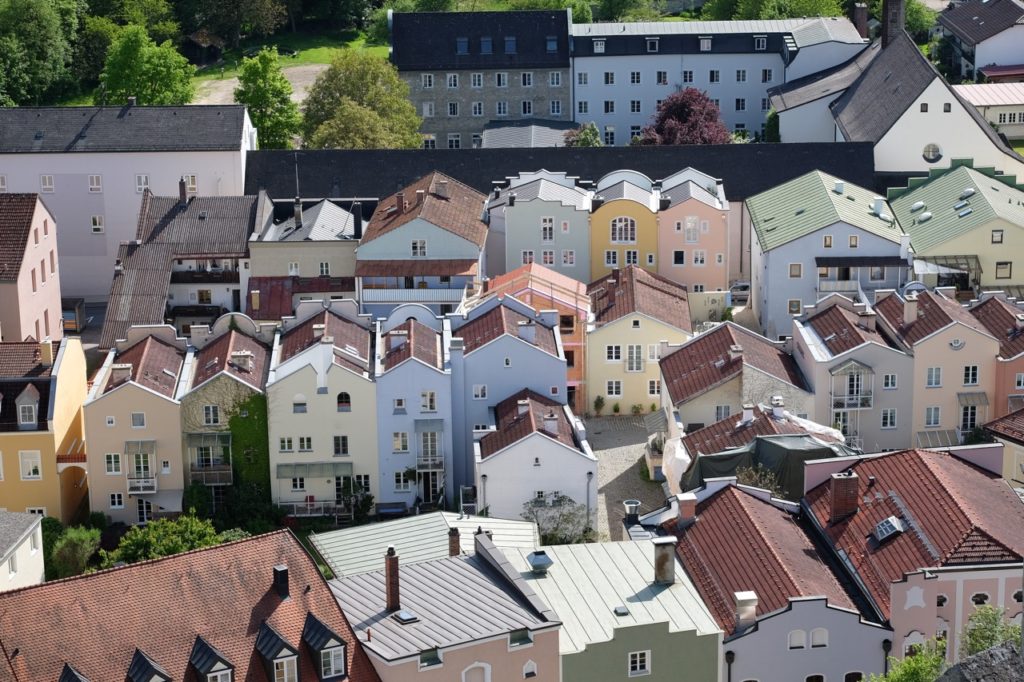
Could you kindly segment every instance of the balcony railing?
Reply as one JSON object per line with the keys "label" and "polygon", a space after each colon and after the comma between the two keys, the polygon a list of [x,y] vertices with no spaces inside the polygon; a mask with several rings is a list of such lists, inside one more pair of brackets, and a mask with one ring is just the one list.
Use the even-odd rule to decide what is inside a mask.
{"label": "balcony railing", "polygon": [[171,284],[177,284],[235,283],[240,283],[239,271],[221,270],[193,270],[191,271],[172,271],[171,276]]}
{"label": "balcony railing", "polygon": [[352,517],[352,507],[345,504],[339,504],[333,501],[320,501],[309,499],[311,500],[292,501],[286,500],[278,502],[277,505],[285,510],[288,516],[301,517],[326,516]]}
{"label": "balcony railing", "polygon": [[873,397],[871,392],[862,392],[858,394],[840,395],[833,395],[832,399],[833,409],[870,409],[873,404]]}
{"label": "balcony railing", "polygon": [[227,464],[201,465],[194,462],[190,466],[190,478],[191,482],[209,486],[214,486],[231,485],[233,482],[233,474],[232,467]]}
{"label": "balcony railing", "polygon": [[418,471],[442,471],[444,468],[444,459],[441,454],[425,455],[422,454],[417,456],[416,467]]}
{"label": "balcony railing", "polygon": [[157,493],[157,478],[154,476],[145,476],[133,474],[127,475],[128,491],[129,494]]}

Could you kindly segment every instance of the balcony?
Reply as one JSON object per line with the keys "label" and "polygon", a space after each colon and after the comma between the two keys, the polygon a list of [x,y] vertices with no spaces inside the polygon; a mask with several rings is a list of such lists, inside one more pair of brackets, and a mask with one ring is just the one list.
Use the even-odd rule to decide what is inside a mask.
{"label": "balcony", "polygon": [[832,405],[833,409],[849,410],[871,409],[873,405],[873,394],[869,391],[857,394],[837,395],[832,395]]}
{"label": "balcony", "polygon": [[444,458],[440,453],[427,455],[421,454],[417,456],[416,463],[416,467],[417,471],[444,471]]}
{"label": "balcony", "polygon": [[238,271],[226,270],[192,270],[188,271],[172,271],[170,280],[172,284],[238,284],[240,280]]}
{"label": "balcony", "polygon": [[228,464],[213,464],[205,465],[194,462],[190,464],[190,479],[192,483],[196,483],[208,486],[220,486],[231,485],[233,482],[233,474],[232,467]]}
{"label": "balcony", "polygon": [[413,289],[393,288],[372,288],[364,285],[362,292],[363,303],[460,303],[463,299],[465,292],[464,287],[452,288],[417,288]]}
{"label": "balcony", "polygon": [[128,494],[151,494],[157,492],[157,477],[148,474],[130,474],[127,476]]}
{"label": "balcony", "polygon": [[348,518],[352,518],[352,507],[346,504],[328,500],[316,500],[312,495],[303,500],[283,500],[278,502],[277,506],[283,508],[288,516],[299,517],[331,516]]}

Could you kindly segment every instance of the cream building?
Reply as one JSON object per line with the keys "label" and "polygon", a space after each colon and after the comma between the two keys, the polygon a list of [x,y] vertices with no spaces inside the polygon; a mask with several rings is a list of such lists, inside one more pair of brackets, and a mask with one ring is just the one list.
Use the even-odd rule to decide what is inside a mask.
{"label": "cream building", "polygon": [[45,580],[41,516],[36,514],[9,512],[0,510],[0,592],[41,584]]}

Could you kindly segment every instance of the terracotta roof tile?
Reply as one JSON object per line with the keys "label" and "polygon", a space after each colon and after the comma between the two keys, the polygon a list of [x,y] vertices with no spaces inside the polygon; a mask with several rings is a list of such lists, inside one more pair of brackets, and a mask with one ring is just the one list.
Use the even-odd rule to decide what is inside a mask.
{"label": "terracotta roof tile", "polygon": [[[176,680],[197,679],[188,661],[197,635],[226,657],[234,669],[233,680],[270,681],[254,644],[263,621],[299,652],[299,679],[317,680],[317,662],[301,638],[307,614],[311,614],[347,643],[348,679],[354,682],[372,682],[379,679],[315,564],[290,531],[284,530],[214,547],[0,594],[0,629],[7,652],[17,649],[23,680],[57,680],[66,662],[90,680],[124,680],[137,647]],[[273,566],[287,565],[289,573],[290,597],[283,601],[272,588]],[[0,679],[11,669],[0,663]]]}
{"label": "terracotta roof tile", "polygon": [[[256,320],[279,320],[294,313],[293,296],[305,293],[326,293],[349,294],[353,297],[356,289],[354,277],[311,277],[282,276],[278,277],[250,277],[245,302],[246,314]],[[252,308],[252,293],[259,291],[259,308]]]}
{"label": "terracotta roof tile", "polygon": [[[579,449],[573,434],[572,427],[565,415],[562,405],[529,389],[525,389],[495,405],[496,422],[497,430],[483,437],[480,442],[481,456],[487,457],[511,445],[536,432],[540,432],[571,448]],[[545,426],[545,417],[553,414],[557,421],[557,426],[554,432],[548,430]],[[525,401],[524,410],[521,414],[519,401]]]}
{"label": "terracotta roof tile", "polygon": [[587,290],[591,297],[596,323],[600,326],[634,313],[640,313],[687,332],[691,331],[692,327],[685,287],[636,266],[631,265],[587,286]]}
{"label": "terracotta roof tile", "polygon": [[406,360],[414,358],[431,367],[442,369],[442,357],[440,351],[441,335],[433,329],[413,319],[394,328],[385,334],[382,341],[388,349],[385,353],[383,359],[383,367],[385,371],[392,369]]}
{"label": "terracotta roof tile", "polygon": [[524,265],[490,280],[487,285],[487,294],[506,295],[517,296],[527,290],[533,291],[533,295],[548,301],[555,301],[578,308],[590,308],[590,298],[585,284],[536,262]]}
{"label": "terracotta roof tile", "polygon": [[440,228],[448,231],[482,248],[486,237],[487,229],[481,218],[483,207],[486,197],[475,190],[441,173],[434,171],[402,189],[406,208],[401,212],[397,212],[398,192],[380,202],[368,224],[361,243],[367,243],[404,225],[418,217]]}
{"label": "terracotta roof tile", "polygon": [[986,335],[989,331],[965,308],[955,301],[937,293],[925,291],[917,294],[917,318],[906,325],[903,321],[904,299],[897,294],[892,294],[875,304],[875,308],[897,335],[910,345],[914,345],[923,339],[955,322],[959,322]]}
{"label": "terracotta roof tile", "polygon": [[[333,346],[338,349],[354,348],[354,355],[360,359],[357,363],[353,358],[348,363],[355,371],[364,372],[368,370],[373,336],[371,331],[331,311],[325,310],[316,314],[287,331],[281,338],[280,362],[283,362],[321,341],[314,335],[314,325],[321,324],[325,326],[323,335],[333,337]],[[350,354],[345,358],[352,358]]]}
{"label": "terracotta roof tile", "polygon": [[466,355],[470,354],[504,334],[520,338],[520,323],[532,323],[534,327],[534,339],[531,344],[552,355],[558,356],[558,351],[553,328],[548,327],[540,322],[512,309],[506,305],[500,303],[492,309],[454,329],[451,336],[464,339]]}
{"label": "terracotta roof tile", "polygon": [[410,258],[393,260],[362,260],[357,262],[354,274],[358,277],[452,276],[473,276],[479,273],[479,262],[474,259],[416,259]]}
{"label": "terracotta roof tile", "polygon": [[1000,342],[1000,356],[1005,359],[1015,358],[1024,352],[1024,323],[1018,322],[1017,315],[1024,314],[1024,309],[1019,308],[997,297],[992,297],[980,303],[969,309],[969,313],[984,326],[986,330]]}
{"label": "terracotta roof tile", "polygon": [[[836,524],[829,525],[831,495],[830,484],[826,482],[809,491],[805,499],[827,539],[838,550],[843,550],[885,617],[889,616],[891,583],[901,579],[905,573],[929,567],[1019,561],[1024,554],[1024,505],[1008,484],[997,476],[944,452],[907,450],[859,460],[850,467],[858,476],[860,508],[857,513]],[[876,525],[889,516],[897,516],[907,525],[907,530],[879,544],[873,537]]]}
{"label": "terracotta roof tile", "polygon": [[[234,330],[230,330],[197,351],[194,362],[196,369],[192,384],[193,389],[222,372],[227,373],[260,390],[264,388],[269,367],[270,349],[260,341]],[[234,360],[233,353],[244,352],[250,354],[251,369],[244,369]]]}
{"label": "terracotta roof tile", "polygon": [[185,352],[153,336],[147,337],[117,354],[114,359],[114,364],[131,364],[131,372],[129,378],[115,382],[112,375],[108,379],[104,393],[113,389],[129,380],[169,398],[174,398],[179,374],[183,364]]}
{"label": "terracotta roof tile", "polygon": [[1024,444],[1024,407],[1022,409],[1012,412],[985,425],[985,428],[995,435]]}
{"label": "terracotta roof tile", "polygon": [[869,330],[860,324],[860,315],[837,304],[829,307],[809,317],[806,322],[822,340],[826,347],[834,357],[868,342],[874,342],[884,346],[888,345],[880,334],[875,330]]}
{"label": "terracotta roof tile", "polygon": [[15,281],[19,275],[25,250],[28,244],[29,236],[39,195],[26,193],[0,193],[0,281]]}
{"label": "terracotta roof tile", "polygon": [[734,592],[753,590],[758,595],[757,616],[785,607],[791,597],[825,596],[833,606],[853,608],[852,602],[834,575],[818,554],[809,536],[792,515],[734,486],[727,486],[698,505],[696,521],[679,533],[677,551],[684,566],[713,615],[726,633],[731,633],[736,627]]}
{"label": "terracotta roof tile", "polygon": [[[674,405],[685,402],[715,386],[741,374],[744,363],[803,390],[808,390],[795,360],[780,347],[767,339],[731,322],[727,322],[708,332],[699,335],[659,361],[666,387]],[[730,358],[730,347],[739,345],[742,349],[740,357]]]}
{"label": "terracotta roof tile", "polygon": [[[49,377],[53,366],[40,364],[40,344],[36,342],[7,342],[0,344],[0,379],[35,377]],[[57,344],[53,344],[54,356],[57,352]]]}
{"label": "terracotta roof tile", "polygon": [[[759,436],[787,434],[805,434],[809,431],[799,423],[790,419],[776,419],[771,416],[771,412],[762,410],[760,406],[755,406],[753,410],[753,418],[750,422],[742,423],[742,414],[735,414],[715,423],[689,433],[682,438],[682,443],[690,455],[719,453],[727,449],[745,446]],[[811,435],[827,442],[840,442],[824,433],[815,432]]]}

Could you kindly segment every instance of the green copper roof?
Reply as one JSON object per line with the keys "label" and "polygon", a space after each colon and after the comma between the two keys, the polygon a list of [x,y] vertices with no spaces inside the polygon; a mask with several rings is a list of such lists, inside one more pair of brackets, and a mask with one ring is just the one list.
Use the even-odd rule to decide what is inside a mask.
{"label": "green copper roof", "polygon": [[[960,166],[934,178],[894,199],[891,204],[897,218],[910,237],[914,250],[920,254],[926,254],[933,248],[990,222],[998,217],[1024,227],[1024,192],[984,173],[966,166]],[[923,202],[923,207],[912,209],[919,202]],[[973,194],[967,191],[973,189]]]}
{"label": "green copper roof", "polygon": [[[746,200],[754,229],[762,248],[767,251],[841,221],[897,243],[903,233],[898,225],[880,218],[871,212],[872,203],[877,194],[870,190],[845,182],[841,193],[836,191],[836,182],[842,179],[817,171],[813,171]],[[882,212],[892,215],[891,207],[884,203]]]}

